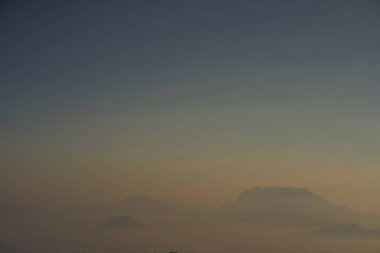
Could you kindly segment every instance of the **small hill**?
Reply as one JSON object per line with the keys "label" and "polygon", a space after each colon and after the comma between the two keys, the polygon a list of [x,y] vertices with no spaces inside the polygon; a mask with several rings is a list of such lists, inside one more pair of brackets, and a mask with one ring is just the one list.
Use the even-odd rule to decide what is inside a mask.
{"label": "small hill", "polygon": [[135,229],[146,228],[146,225],[143,223],[135,219],[128,216],[116,216],[109,219],[98,227],[101,229],[107,230],[122,229]]}
{"label": "small hill", "polygon": [[346,237],[363,238],[380,238],[380,229],[372,229],[361,226],[357,224],[340,224],[335,226],[329,227],[325,227],[319,230],[318,229],[318,233],[328,236]]}
{"label": "small hill", "polygon": [[141,195],[127,197],[127,198],[115,204],[99,205],[81,209],[74,210],[70,210],[70,215],[81,219],[90,224],[97,224],[111,217],[124,216],[133,217],[138,220],[142,220],[152,225],[156,225],[159,223],[176,220],[191,216],[194,212],[192,209],[170,202],[154,198]]}
{"label": "small hill", "polygon": [[119,207],[120,209],[129,214],[137,216],[175,216],[180,215],[187,212],[186,208],[174,203],[153,198],[141,195],[132,196],[127,198],[123,201]]}
{"label": "small hill", "polygon": [[346,207],[337,206],[306,188],[288,187],[282,187],[276,186],[274,187],[256,187],[242,193],[232,202],[225,205],[221,210],[223,215],[239,222],[265,222],[284,225],[319,226],[323,226],[346,222],[353,222],[360,218],[360,214]]}

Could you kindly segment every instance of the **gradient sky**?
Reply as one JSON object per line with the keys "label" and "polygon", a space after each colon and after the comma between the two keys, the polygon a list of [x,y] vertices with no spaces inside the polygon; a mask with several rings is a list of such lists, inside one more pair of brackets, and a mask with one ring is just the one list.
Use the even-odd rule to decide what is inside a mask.
{"label": "gradient sky", "polygon": [[380,176],[380,85],[380,6],[374,1],[343,0],[173,1],[73,1],[15,1],[0,1],[0,169],[0,196],[3,202],[67,206],[99,202],[112,202],[137,193],[198,204],[217,205],[234,197],[237,193],[257,185],[288,185],[309,187],[318,193],[340,204],[345,204],[362,211],[379,212]]}

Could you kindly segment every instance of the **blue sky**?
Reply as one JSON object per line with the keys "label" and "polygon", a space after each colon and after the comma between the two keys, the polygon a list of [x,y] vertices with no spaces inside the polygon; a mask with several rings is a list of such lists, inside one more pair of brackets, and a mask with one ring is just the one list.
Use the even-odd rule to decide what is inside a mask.
{"label": "blue sky", "polygon": [[[177,176],[184,171],[178,168],[198,166],[206,171],[194,177],[188,187],[215,174],[218,167],[243,166],[232,171],[225,170],[219,180],[220,189],[232,176],[237,183],[225,190],[238,190],[239,184],[250,187],[248,178],[260,178],[257,183],[274,184],[313,184],[331,193],[332,184],[320,182],[330,175],[338,175],[344,167],[350,170],[348,182],[366,168],[370,170],[378,164],[380,118],[378,112],[379,82],[380,9],[376,1],[333,0],[329,1],[294,0],[242,1],[116,1],[3,1],[0,12],[1,73],[0,78],[1,166],[12,173],[4,179],[4,189],[12,196],[14,182],[52,181],[79,176],[102,166],[107,168],[107,175],[117,181],[123,169],[131,182],[150,174],[139,172],[139,168]],[[281,165],[285,173],[297,175],[282,182],[276,175]],[[127,189],[131,191],[155,191],[140,184]],[[273,180],[266,178],[263,165],[272,167]],[[304,182],[299,171],[317,176],[315,181],[306,176]],[[32,193],[44,200],[42,189]],[[368,188],[380,192],[374,181]],[[320,174],[316,161],[325,169]],[[342,183],[338,188],[344,193],[346,186]],[[356,205],[364,204],[357,195]],[[90,177],[88,185],[95,185],[94,181]],[[368,177],[378,176],[374,171]]]}

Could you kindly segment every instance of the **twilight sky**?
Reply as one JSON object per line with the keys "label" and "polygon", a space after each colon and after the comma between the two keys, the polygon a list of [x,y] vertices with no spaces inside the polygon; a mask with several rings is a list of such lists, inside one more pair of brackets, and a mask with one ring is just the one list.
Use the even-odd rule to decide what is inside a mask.
{"label": "twilight sky", "polygon": [[172,1],[73,1],[10,1],[0,1],[0,169],[0,197],[3,202],[55,206],[65,206],[118,200],[130,195],[140,193],[195,204],[218,205],[233,198],[237,193],[257,185],[282,185],[305,186],[340,204],[346,204],[363,211],[380,212],[378,197],[380,193],[380,113],[380,68],[380,5],[375,1],[342,0]]}

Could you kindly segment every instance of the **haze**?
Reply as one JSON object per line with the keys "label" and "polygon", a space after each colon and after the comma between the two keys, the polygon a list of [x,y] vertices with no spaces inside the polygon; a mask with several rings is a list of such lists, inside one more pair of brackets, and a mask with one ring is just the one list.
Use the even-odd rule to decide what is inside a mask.
{"label": "haze", "polygon": [[[73,246],[57,246],[57,240],[70,237],[68,241],[98,240],[99,245],[74,250],[105,252],[109,249],[134,252],[179,251],[192,253],[226,251],[249,252],[356,252],[360,249],[375,252],[380,250],[377,239],[380,185],[379,154],[380,148],[379,84],[380,6],[378,1],[335,0],[181,1],[152,0],[134,1],[94,1],[0,0],[0,211],[2,226],[0,242],[18,244],[21,252],[74,252]],[[280,192],[295,188],[295,210],[287,207],[281,193],[268,203],[287,209],[270,209],[273,215],[257,213],[257,203],[239,203],[239,193],[259,187],[280,186]],[[140,196],[181,205],[181,215],[173,214],[170,207],[161,211],[169,217],[153,214],[139,216],[142,211],[119,206],[127,197]],[[332,203],[311,201],[318,208],[312,220],[294,220],[288,213],[309,209],[310,200],[298,202],[298,190],[304,188]],[[110,226],[115,223],[146,227],[139,231],[98,232],[97,227]],[[44,232],[37,232],[43,222],[54,240],[54,248],[46,246]],[[330,234],[350,231],[349,247]],[[327,239],[314,234],[319,228],[330,233]],[[350,209],[343,215],[334,208],[342,205]],[[141,210],[160,208],[150,204]],[[230,205],[232,213],[220,211]],[[34,239],[21,239],[35,233]]]}

